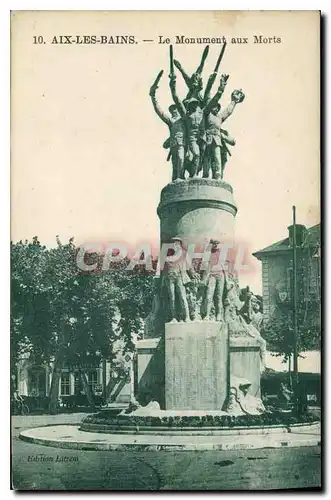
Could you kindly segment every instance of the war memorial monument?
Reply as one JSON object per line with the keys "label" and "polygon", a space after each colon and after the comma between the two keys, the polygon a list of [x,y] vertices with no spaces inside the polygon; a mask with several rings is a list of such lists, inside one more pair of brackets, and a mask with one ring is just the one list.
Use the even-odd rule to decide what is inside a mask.
{"label": "war memorial monument", "polygon": [[[225,127],[233,111],[244,114],[245,96],[243,90],[233,89],[229,104],[221,104],[222,94],[231,81],[228,74],[218,74],[226,48],[225,43],[204,89],[202,75],[209,48],[205,48],[199,65],[193,74],[189,75],[170,49],[169,94],[172,102],[168,110],[162,110],[158,100],[158,86],[164,74],[161,70],[150,88],[149,95],[156,114],[165,124],[165,155],[172,169],[171,180],[161,191],[157,213],[160,220],[160,272],[155,278],[155,292],[151,311],[146,319],[144,338],[137,341],[134,365],[134,394],[128,407],[119,413],[108,407],[84,418],[80,426],[74,429],[64,425],[64,435],[56,441],[43,428],[23,431],[20,438],[52,446],[91,449],[134,449],[139,446],[147,450],[174,449],[231,449],[235,446],[249,448],[291,446],[297,446],[301,431],[304,444],[311,444],[304,435],[305,429],[318,425],[314,420],[292,413],[282,413],[265,407],[261,400],[260,377],[265,368],[266,344],[259,331],[262,319],[259,302],[247,287],[241,289],[234,259],[224,249],[235,248],[235,220],[238,209],[233,188],[225,179],[227,162],[231,161],[235,140]],[[188,92],[183,99],[177,93],[177,81],[183,77]],[[291,426],[296,426],[296,437],[291,432]]]}
{"label": "war memorial monument", "polygon": [[[218,411],[238,407],[239,391],[243,400],[247,388],[247,401],[255,397],[252,411],[262,411],[260,397],[260,373],[263,368],[264,343],[255,325],[254,297],[248,292],[242,298],[233,262],[221,256],[222,248],[232,248],[234,241],[234,229],[237,210],[232,187],[223,180],[226,163],[231,153],[229,149],[236,142],[222,126],[246,96],[241,90],[233,90],[230,103],[223,109],[220,101],[230,75],[222,74],[216,91],[212,94],[226,45],[224,45],[213,72],[203,90],[202,73],[209,47],[204,50],[200,64],[195,73],[189,76],[178,61],[174,60],[170,47],[170,91],[173,101],[167,114],[159,107],[156,88],[164,72],[160,72],[150,90],[150,95],[156,114],[168,127],[170,136],[163,146],[168,149],[172,164],[172,182],[163,188],[157,212],[160,219],[160,245],[179,257],[173,261],[166,261],[157,282],[152,314],[146,320],[145,339],[137,343],[137,361],[138,395],[148,394],[166,410],[206,410]],[[178,68],[189,89],[183,102],[178,98],[174,67]],[[205,251],[202,261],[188,260],[190,249],[196,250]]]}

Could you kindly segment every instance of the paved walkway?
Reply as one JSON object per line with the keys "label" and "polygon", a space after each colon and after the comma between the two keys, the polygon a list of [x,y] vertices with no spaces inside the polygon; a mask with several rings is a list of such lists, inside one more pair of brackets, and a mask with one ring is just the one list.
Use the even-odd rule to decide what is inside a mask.
{"label": "paved walkway", "polygon": [[320,424],[298,428],[293,428],[289,433],[285,428],[281,434],[278,428],[276,433],[249,435],[239,435],[234,432],[226,436],[194,436],[174,435],[170,436],[160,435],[148,435],[138,434],[134,435],[122,434],[106,434],[80,431],[78,426],[66,425],[50,426],[24,430],[20,434],[20,438],[25,441],[43,445],[69,449],[102,450],[133,450],[156,451],[163,450],[167,451],[182,450],[196,451],[201,450],[228,450],[311,446],[317,446],[320,442]]}
{"label": "paved walkway", "polygon": [[[17,430],[48,425],[67,424],[71,425],[72,424],[77,425],[81,423],[84,417],[90,415],[99,411],[84,411],[69,413],[59,413],[54,415],[44,414],[41,415],[31,414],[21,416],[21,415],[11,415],[12,428],[12,432],[13,436],[18,434]],[[107,409],[114,409],[121,410],[127,406],[120,403],[111,403]]]}
{"label": "paved walkway", "polygon": [[68,414],[46,415],[33,415],[15,416],[17,415],[11,417],[12,427],[12,432],[13,436],[17,435],[19,430],[30,428],[35,428],[41,426],[63,424],[74,425],[78,425],[82,422],[83,418],[92,413],[72,413]]}

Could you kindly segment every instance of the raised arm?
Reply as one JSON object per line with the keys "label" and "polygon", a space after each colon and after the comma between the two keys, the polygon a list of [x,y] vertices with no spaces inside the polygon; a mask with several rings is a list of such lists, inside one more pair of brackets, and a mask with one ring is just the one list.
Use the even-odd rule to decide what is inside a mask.
{"label": "raised arm", "polygon": [[201,60],[199,65],[196,71],[197,74],[198,72],[201,76],[204,66],[205,62],[207,58],[209,51],[209,46],[206,46],[202,54]]}
{"label": "raised arm", "polygon": [[176,77],[174,74],[170,74],[169,77],[170,79],[169,84],[171,91],[172,97],[174,101],[181,116],[181,117],[185,117],[186,113],[186,110],[183,104],[180,100],[177,94],[176,87]]}
{"label": "raised arm", "polygon": [[214,71],[210,76],[207,83],[204,96],[204,105],[207,105],[210,99],[210,93],[213,85],[216,79],[219,67],[223,58],[226,47],[226,43],[223,45],[220,53],[215,66]]}
{"label": "raised arm", "polygon": [[223,74],[221,77],[219,86],[217,91],[213,98],[209,100],[204,109],[204,111],[205,115],[209,114],[212,108],[217,104],[221,97],[223,93],[226,86],[229,75],[227,75]]}
{"label": "raised arm", "polygon": [[159,105],[156,98],[156,91],[158,87],[158,82],[163,74],[159,74],[156,80],[152,86],[151,86],[149,94],[151,98],[154,109],[156,113],[163,122],[169,126],[171,126],[171,122],[170,118],[162,109]]}
{"label": "raised arm", "polygon": [[205,90],[203,99],[204,103],[204,106],[206,106],[210,100],[211,98],[210,96],[212,87],[214,83],[217,76],[217,75],[216,71],[209,76]]}
{"label": "raised arm", "polygon": [[179,61],[175,60],[174,59],[174,64],[180,72],[182,75],[185,82],[188,87],[190,87],[190,78],[188,74],[185,71],[181,65]]}
{"label": "raised arm", "polygon": [[156,113],[163,122],[169,126],[171,126],[171,122],[170,118],[162,109],[159,105],[156,98],[155,93],[154,94],[150,94],[153,106]]}
{"label": "raised arm", "polygon": [[221,112],[222,121],[224,122],[233,112],[237,104],[238,104],[244,101],[245,95],[241,90],[235,90],[234,92],[233,90],[231,97],[231,101],[230,103],[225,110]]}

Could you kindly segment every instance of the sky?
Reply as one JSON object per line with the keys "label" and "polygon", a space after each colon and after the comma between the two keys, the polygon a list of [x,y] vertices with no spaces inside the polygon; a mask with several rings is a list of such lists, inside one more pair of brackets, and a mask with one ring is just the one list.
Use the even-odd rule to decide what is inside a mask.
{"label": "sky", "polygon": [[[162,145],[168,134],[167,128],[154,113],[148,92],[158,72],[165,69],[159,90],[160,103],[165,110],[171,102],[168,85],[169,45],[156,43],[159,36],[214,37],[226,36],[228,43],[220,70],[230,75],[221,104],[228,104],[233,89],[242,88],[247,97],[229,119],[226,128],[237,141],[223,178],[232,185],[238,209],[235,224],[236,239],[248,246],[249,253],[261,249],[287,236],[287,227],[292,221],[292,204],[297,207],[297,222],[309,227],[320,222],[319,193],[320,146],[319,141],[319,18],[316,12],[104,12],[16,12],[12,18],[11,174],[12,240],[29,239],[36,235],[44,245],[55,246],[57,234],[63,242],[74,236],[77,244],[92,240],[129,242],[132,246],[139,241],[158,241],[159,221],[156,212],[161,190],[171,179],[171,168]],[[52,44],[53,37],[61,35],[127,35],[135,35],[136,44],[128,45],[94,45]],[[198,66],[204,44],[174,44],[174,53],[190,74]],[[243,277],[242,286],[250,285],[256,293],[261,293],[261,267],[253,257],[254,269]],[[212,44],[203,75],[205,81],[215,65],[221,46]],[[281,39],[280,43],[254,43],[254,35]],[[248,43],[230,43],[233,37],[248,37]],[[185,86],[178,75],[178,93],[185,96]],[[33,43],[33,37],[42,36],[44,44]]]}

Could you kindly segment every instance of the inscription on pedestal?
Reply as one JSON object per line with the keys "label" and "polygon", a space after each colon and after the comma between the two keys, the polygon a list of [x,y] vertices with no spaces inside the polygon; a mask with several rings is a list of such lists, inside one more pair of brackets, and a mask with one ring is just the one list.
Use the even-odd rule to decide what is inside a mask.
{"label": "inscription on pedestal", "polygon": [[219,322],[207,321],[168,323],[165,328],[165,399],[166,409],[218,410],[222,408],[226,396],[227,380],[227,326]]}

